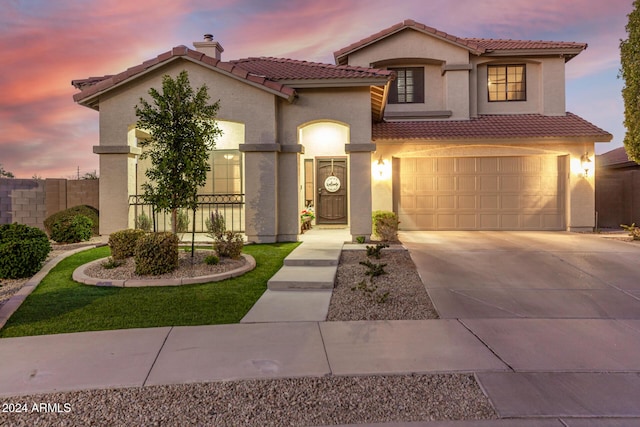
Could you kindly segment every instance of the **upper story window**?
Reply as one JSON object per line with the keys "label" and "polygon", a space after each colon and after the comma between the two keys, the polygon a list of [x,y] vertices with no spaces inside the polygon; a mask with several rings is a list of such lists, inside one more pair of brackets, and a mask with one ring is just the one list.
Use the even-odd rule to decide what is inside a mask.
{"label": "upper story window", "polygon": [[526,101],[526,69],[525,65],[488,65],[488,93],[489,101]]}
{"label": "upper story window", "polygon": [[424,103],[424,67],[405,67],[403,68],[388,68],[392,71],[395,71],[397,76],[390,88],[388,102],[392,104],[415,103]]}

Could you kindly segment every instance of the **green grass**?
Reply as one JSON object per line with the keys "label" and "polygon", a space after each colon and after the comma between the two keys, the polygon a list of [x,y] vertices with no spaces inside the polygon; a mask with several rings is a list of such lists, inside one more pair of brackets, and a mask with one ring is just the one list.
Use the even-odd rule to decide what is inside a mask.
{"label": "green grass", "polygon": [[109,256],[109,247],[103,247],[81,252],[62,261],[47,275],[36,289],[23,303],[0,332],[0,337],[12,337],[103,330],[168,326],[226,324],[239,322],[266,289],[267,280],[282,266],[283,260],[299,243],[282,243],[280,244],[249,245],[244,248],[244,252],[253,256],[258,264],[254,270],[236,278],[213,283],[174,287],[118,288],[88,286],[72,281],[72,273],[77,267],[93,260]]}

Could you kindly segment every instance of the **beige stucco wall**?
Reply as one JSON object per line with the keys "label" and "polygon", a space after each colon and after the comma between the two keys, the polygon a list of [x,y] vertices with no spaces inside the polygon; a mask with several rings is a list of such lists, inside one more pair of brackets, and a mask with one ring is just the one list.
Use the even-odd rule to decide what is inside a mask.
{"label": "beige stucco wall", "polygon": [[[279,140],[282,145],[293,145],[302,144],[305,152],[297,158],[301,161],[319,156],[352,157],[347,166],[349,175],[348,206],[348,222],[353,234],[357,228],[357,235],[370,236],[371,232],[370,218],[371,213],[369,201],[371,196],[369,172],[362,175],[360,163],[356,162],[357,171],[353,169],[353,155],[362,157],[361,153],[347,155],[345,144],[369,144],[371,140],[371,115],[370,90],[368,86],[352,88],[315,89],[298,89],[299,98],[292,104],[280,102],[280,113]],[[286,196],[286,203],[283,199],[280,204],[279,228],[292,230],[294,221],[299,231],[299,213],[304,207],[304,189],[302,172],[299,168],[295,181],[296,198]],[[287,176],[286,188],[292,189],[293,177]],[[280,170],[281,184],[285,173]],[[368,163],[369,152],[366,157]]]}
{"label": "beige stucco wall", "polygon": [[[447,144],[443,142],[426,143],[414,142],[377,142],[377,150],[370,160],[374,162],[381,158],[390,160],[394,157],[477,157],[544,155],[567,156],[568,165],[566,169],[568,173],[566,184],[566,213],[567,229],[573,231],[591,230],[594,226],[595,197],[594,170],[586,178],[581,167],[581,156],[587,152],[592,156],[594,152],[594,142],[571,142],[566,140],[544,141],[527,141],[457,141]],[[379,179],[373,172],[373,195],[372,202],[373,210],[393,210],[393,192],[391,178]]]}
{"label": "beige stucco wall", "polygon": [[[141,97],[150,101],[149,88],[162,89],[162,76],[168,74],[174,76],[187,69],[192,87],[197,88],[206,83],[212,103],[220,98],[221,104],[217,118],[245,124],[243,142],[258,143],[274,143],[276,138],[276,110],[275,95],[188,61],[180,59],[143,76],[120,88],[114,89],[100,98],[100,147],[110,146],[135,147],[136,141],[129,133],[131,126],[137,122],[134,106],[138,104]],[[135,194],[137,156],[133,154],[100,154],[100,186],[100,202],[102,213],[101,234],[108,234],[121,229],[134,226],[133,212],[128,214],[128,194]],[[140,166],[138,176],[143,176],[144,166]],[[265,215],[271,215],[275,224],[275,210]],[[259,186],[255,191],[259,192],[263,191]]]}
{"label": "beige stucco wall", "polygon": [[[476,57],[471,59],[474,67],[470,79],[475,79],[477,83],[472,85],[476,88],[475,98],[477,102],[475,109],[472,105],[472,115],[485,114],[525,114],[564,115],[566,111],[565,102],[565,64],[563,58],[541,58],[533,60],[524,60],[520,58],[496,58]],[[487,65],[494,64],[526,64],[527,101],[497,102],[488,102],[487,75]]]}

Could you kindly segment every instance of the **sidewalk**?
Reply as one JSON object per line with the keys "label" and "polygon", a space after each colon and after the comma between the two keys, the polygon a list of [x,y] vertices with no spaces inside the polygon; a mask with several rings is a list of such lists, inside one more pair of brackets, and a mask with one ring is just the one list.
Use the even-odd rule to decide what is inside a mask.
{"label": "sidewalk", "polygon": [[[412,373],[473,373],[502,420],[464,422],[410,423],[385,424],[400,426],[490,426],[615,426],[640,425],[640,319],[545,319],[493,318],[410,321],[325,322],[320,320],[297,321],[293,320],[210,326],[150,328],[0,339],[0,397],[64,391],[271,378],[371,375],[392,375]],[[322,238],[309,234],[309,238],[301,247],[322,251]],[[285,291],[272,291],[277,299],[292,293]],[[300,298],[310,291],[295,291]],[[292,257],[300,259],[306,248]]]}

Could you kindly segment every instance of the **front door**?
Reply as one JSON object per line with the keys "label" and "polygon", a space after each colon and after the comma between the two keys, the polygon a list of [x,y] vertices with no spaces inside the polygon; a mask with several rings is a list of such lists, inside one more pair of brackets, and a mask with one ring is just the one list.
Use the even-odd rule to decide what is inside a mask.
{"label": "front door", "polygon": [[316,158],[317,185],[316,204],[316,224],[347,224],[347,185],[346,158]]}

